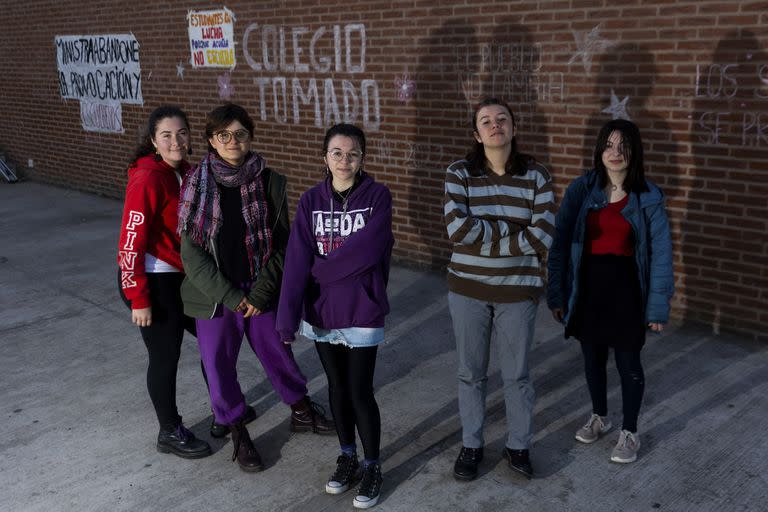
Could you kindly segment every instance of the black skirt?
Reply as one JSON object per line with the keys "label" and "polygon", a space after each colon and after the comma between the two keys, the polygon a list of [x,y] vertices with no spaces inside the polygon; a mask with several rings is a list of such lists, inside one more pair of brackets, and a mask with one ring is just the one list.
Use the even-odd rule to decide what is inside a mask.
{"label": "black skirt", "polygon": [[640,350],[645,342],[645,329],[644,311],[634,256],[602,255],[589,255],[585,254],[581,262],[579,292],[575,310],[565,334],[584,342],[611,347],[618,350],[627,351]]}

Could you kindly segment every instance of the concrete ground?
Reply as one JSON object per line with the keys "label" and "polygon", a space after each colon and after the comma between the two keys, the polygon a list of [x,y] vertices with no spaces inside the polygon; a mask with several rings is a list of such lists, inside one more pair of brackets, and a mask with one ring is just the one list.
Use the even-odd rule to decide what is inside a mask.
{"label": "concrete ground", "polygon": [[[185,339],[178,381],[178,404],[187,425],[215,448],[212,457],[190,461],[155,451],[156,421],[145,389],[146,352],[138,332],[117,295],[115,255],[121,204],[117,201],[29,182],[0,186],[0,401],[0,509],[6,511],[200,510],[317,511],[352,510],[350,493],[339,496],[324,495],[324,483],[332,470],[338,448],[336,438],[288,433],[288,408],[279,402],[252,352],[244,346],[239,365],[240,382],[260,416],[249,429],[268,466],[264,472],[246,475],[231,460],[231,441],[210,439],[207,431],[211,418],[194,338]],[[383,420],[382,457],[385,487],[377,511],[580,511],[584,510],[749,511],[768,510],[768,348],[747,340],[714,336],[693,328],[671,327],[661,336],[650,338],[644,351],[647,388],[640,423],[642,449],[637,463],[621,466],[608,461],[617,430],[592,445],[578,444],[572,436],[590,412],[577,344],[564,338],[544,307],[540,312],[532,361],[538,399],[535,413],[534,480],[524,481],[513,475],[501,458],[506,423],[497,365],[491,365],[485,455],[477,481],[458,484],[450,473],[461,442],[456,395],[455,357],[443,276],[395,267],[389,291],[392,307],[385,344],[380,349],[375,386]],[[300,340],[293,346],[314,397],[327,404],[326,380],[311,344]],[[620,423],[620,394],[616,372],[610,367],[609,394],[613,424]]]}

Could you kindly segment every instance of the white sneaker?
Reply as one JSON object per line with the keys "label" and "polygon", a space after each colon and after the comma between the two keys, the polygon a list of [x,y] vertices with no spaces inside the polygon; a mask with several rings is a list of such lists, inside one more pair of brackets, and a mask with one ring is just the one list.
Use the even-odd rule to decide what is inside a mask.
{"label": "white sneaker", "polygon": [[620,434],[618,442],[611,455],[611,461],[619,463],[629,463],[634,462],[637,458],[637,453],[640,447],[640,440],[638,434],[630,432],[626,430],[622,430]]}
{"label": "white sneaker", "polygon": [[598,440],[601,435],[606,433],[613,427],[607,417],[602,417],[593,413],[585,424],[585,425],[580,428],[575,435],[575,439],[583,443],[590,444]]}

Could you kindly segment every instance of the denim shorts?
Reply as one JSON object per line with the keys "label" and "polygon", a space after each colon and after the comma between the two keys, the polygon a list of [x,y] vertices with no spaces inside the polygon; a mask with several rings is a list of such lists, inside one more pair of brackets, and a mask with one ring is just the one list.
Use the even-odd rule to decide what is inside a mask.
{"label": "denim shorts", "polygon": [[338,329],[325,329],[313,326],[302,320],[299,333],[303,336],[317,342],[325,342],[333,344],[341,344],[351,348],[375,346],[384,341],[384,327],[372,328],[353,327]]}

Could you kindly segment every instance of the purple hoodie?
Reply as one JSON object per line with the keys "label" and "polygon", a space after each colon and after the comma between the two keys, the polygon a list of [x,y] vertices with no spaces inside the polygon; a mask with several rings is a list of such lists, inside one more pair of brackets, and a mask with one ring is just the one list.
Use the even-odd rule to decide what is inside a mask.
{"label": "purple hoodie", "polygon": [[386,291],[391,251],[394,241],[391,226],[391,195],[387,187],[374,181],[372,177],[363,172],[357,185],[351,192],[344,204],[333,194],[330,177],[302,194],[291,229],[287,248],[276,325],[282,341],[292,341],[302,318],[315,327],[334,329],[353,327],[383,327],[385,315],[390,311]]}

